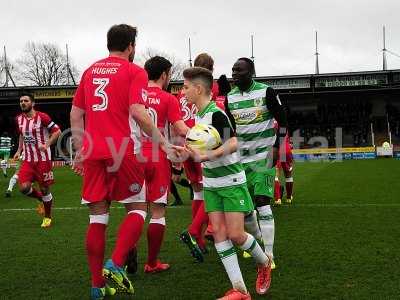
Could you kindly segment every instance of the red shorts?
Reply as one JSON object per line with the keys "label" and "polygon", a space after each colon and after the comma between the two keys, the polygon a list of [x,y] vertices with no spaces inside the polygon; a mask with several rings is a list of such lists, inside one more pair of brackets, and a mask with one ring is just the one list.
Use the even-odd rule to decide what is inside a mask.
{"label": "red shorts", "polygon": [[171,167],[170,162],[165,155],[161,154],[160,153],[158,159],[154,160],[151,159],[152,154],[150,149],[143,149],[143,153],[147,160],[145,164],[145,174],[146,196],[146,201],[161,204],[167,204],[168,198],[168,194],[170,189],[171,175]]}
{"label": "red shorts", "polygon": [[145,198],[144,179],[144,171],[143,164],[138,162],[135,156],[131,155],[123,158],[117,170],[112,170],[113,163],[113,159],[95,160],[85,160],[83,164],[84,170],[82,193],[82,204],[86,204],[108,200],[114,200],[125,203],[139,202]]}
{"label": "red shorts", "polygon": [[187,178],[190,183],[201,183],[202,181],[202,172],[201,163],[197,162],[195,162],[191,159],[187,159],[183,164],[185,172]]}
{"label": "red shorts", "polygon": [[20,169],[18,175],[18,180],[20,184],[31,182],[31,183],[36,181],[40,185],[46,187],[51,186],[54,182],[54,178],[52,170],[52,161],[41,161],[35,162],[23,161]]}
{"label": "red shorts", "polygon": [[277,162],[276,167],[282,169],[284,172],[286,174],[291,171],[292,171],[293,165],[293,158],[291,150],[286,150],[286,156],[284,160],[282,161],[280,156]]}

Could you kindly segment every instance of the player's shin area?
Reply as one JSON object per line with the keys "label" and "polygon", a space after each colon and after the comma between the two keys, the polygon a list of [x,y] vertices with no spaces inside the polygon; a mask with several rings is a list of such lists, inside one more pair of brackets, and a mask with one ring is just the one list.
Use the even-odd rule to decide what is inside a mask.
{"label": "player's shin area", "polygon": [[244,230],[244,213],[240,212],[209,212],[209,218],[212,225],[214,238],[216,243],[226,241],[224,240],[230,239],[233,243],[237,245],[241,245],[246,242],[247,236]]}

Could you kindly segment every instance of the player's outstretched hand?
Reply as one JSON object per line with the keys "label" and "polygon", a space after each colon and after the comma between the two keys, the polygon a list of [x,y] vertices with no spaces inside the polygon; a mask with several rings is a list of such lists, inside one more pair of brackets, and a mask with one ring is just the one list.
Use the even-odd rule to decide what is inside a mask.
{"label": "player's outstretched hand", "polygon": [[162,149],[166,152],[167,156],[167,158],[173,162],[175,162],[177,163],[185,161],[188,157],[189,156],[187,152],[184,147],[172,145],[169,145]]}
{"label": "player's outstretched hand", "polygon": [[203,152],[199,150],[194,148],[188,144],[186,144],[185,147],[186,151],[188,152],[190,157],[196,162],[202,162],[208,160],[208,159],[207,155]]}

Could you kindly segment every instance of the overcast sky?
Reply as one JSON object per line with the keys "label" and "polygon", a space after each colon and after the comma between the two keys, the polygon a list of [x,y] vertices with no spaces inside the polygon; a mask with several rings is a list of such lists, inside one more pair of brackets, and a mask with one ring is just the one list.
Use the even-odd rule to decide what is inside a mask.
{"label": "overcast sky", "polygon": [[[9,58],[16,59],[21,55],[22,49],[27,41],[54,42],[64,49],[66,42],[69,46],[71,59],[81,72],[88,67],[90,63],[107,55],[106,42],[106,32],[111,25],[119,23],[128,23],[138,27],[137,54],[149,47],[173,54],[184,62],[188,60],[188,37],[191,36],[193,56],[202,52],[207,52],[215,59],[215,76],[225,73],[231,76],[231,67],[237,57],[251,56],[250,35],[254,35],[255,56],[257,75],[309,74],[314,72],[315,30],[319,31],[320,73],[372,70],[382,69],[382,26],[386,24],[387,48],[400,55],[400,0],[301,0],[260,1],[246,0],[214,1],[210,0],[192,1],[188,0],[118,1],[92,1],[78,0],[60,1],[40,0],[32,1],[24,0],[12,1],[3,0],[1,7],[0,30],[0,45],[6,45]],[[400,68],[400,58],[389,54],[388,59],[388,68],[393,69]]]}

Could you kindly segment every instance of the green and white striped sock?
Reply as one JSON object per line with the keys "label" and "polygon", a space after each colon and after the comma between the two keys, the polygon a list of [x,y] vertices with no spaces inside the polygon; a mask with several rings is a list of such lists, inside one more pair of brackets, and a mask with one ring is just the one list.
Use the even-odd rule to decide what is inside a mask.
{"label": "green and white striped sock", "polygon": [[215,247],[220,258],[228,275],[229,279],[232,283],[232,287],[241,291],[247,294],[247,291],[242,275],[238,262],[237,254],[233,245],[230,240],[226,240],[222,242],[215,243]]}
{"label": "green and white striped sock", "polygon": [[239,246],[242,250],[249,252],[252,256],[257,264],[264,265],[268,262],[268,258],[254,237],[248,233],[246,233],[247,237],[247,238],[244,244]]}
{"label": "green and white striped sock", "polygon": [[262,235],[264,243],[265,251],[266,254],[271,256],[272,257],[273,257],[273,253],[274,235],[275,232],[274,219],[270,205],[264,205],[266,206],[259,207],[257,208],[259,215],[259,222]]}
{"label": "green and white striped sock", "polygon": [[245,230],[257,239],[257,240],[262,239],[262,235],[260,229],[257,218],[257,215],[255,210],[252,211],[252,212],[245,216],[244,220]]}

